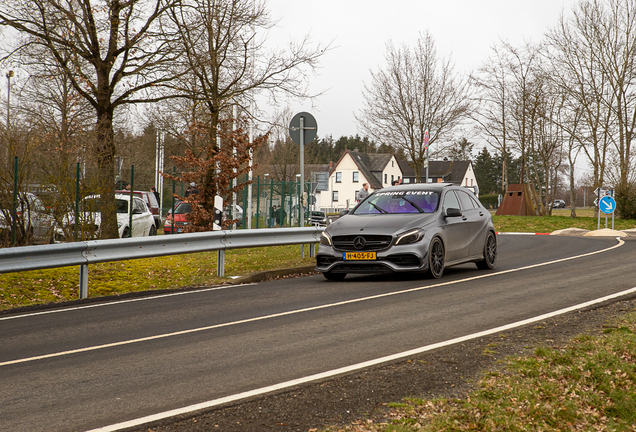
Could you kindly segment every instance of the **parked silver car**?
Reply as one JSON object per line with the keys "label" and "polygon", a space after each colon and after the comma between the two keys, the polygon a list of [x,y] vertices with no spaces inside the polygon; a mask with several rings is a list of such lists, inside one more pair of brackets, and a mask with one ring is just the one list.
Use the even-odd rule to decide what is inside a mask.
{"label": "parked silver car", "polygon": [[[21,245],[30,244],[34,242],[42,243],[52,241],[54,230],[54,219],[50,211],[48,211],[39,197],[32,193],[28,192],[23,192],[17,194],[16,219],[16,242]],[[8,243],[12,237],[13,217],[12,218],[13,206],[13,192],[0,192],[0,243]]]}
{"label": "parked silver car", "polygon": [[474,261],[480,269],[491,269],[495,267],[497,256],[497,242],[490,212],[484,208],[471,192],[462,187],[445,184],[404,184],[379,190],[370,195],[350,212],[328,226],[322,234],[317,255],[316,270],[320,272],[329,280],[342,280],[348,273],[363,274],[394,272],[426,272],[433,278],[441,277],[446,267]]}

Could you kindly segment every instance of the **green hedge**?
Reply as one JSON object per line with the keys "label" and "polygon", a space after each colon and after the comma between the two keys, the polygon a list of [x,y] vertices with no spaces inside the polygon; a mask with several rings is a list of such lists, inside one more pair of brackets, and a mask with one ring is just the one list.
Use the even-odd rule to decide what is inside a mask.
{"label": "green hedge", "polygon": [[479,198],[480,202],[484,205],[485,208],[490,209],[496,209],[498,206],[498,194],[491,194],[487,195],[480,195]]}
{"label": "green hedge", "polygon": [[623,219],[636,219],[636,184],[632,184],[624,188],[616,188],[616,194],[617,212],[619,216]]}

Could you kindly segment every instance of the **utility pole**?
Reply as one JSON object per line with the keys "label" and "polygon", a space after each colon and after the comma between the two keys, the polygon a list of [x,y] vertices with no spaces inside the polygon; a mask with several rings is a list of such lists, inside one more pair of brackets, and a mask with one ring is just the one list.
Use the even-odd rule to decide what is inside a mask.
{"label": "utility pole", "polygon": [[6,142],[7,150],[7,160],[10,155],[10,97],[11,79],[14,75],[14,71],[11,70],[6,73],[7,81],[7,115],[6,124],[7,144]]}

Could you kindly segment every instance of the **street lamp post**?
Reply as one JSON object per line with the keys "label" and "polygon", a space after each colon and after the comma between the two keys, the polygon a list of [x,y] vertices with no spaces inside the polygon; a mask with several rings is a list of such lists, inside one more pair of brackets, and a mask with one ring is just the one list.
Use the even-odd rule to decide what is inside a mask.
{"label": "street lamp post", "polygon": [[7,81],[7,122],[6,120],[7,133],[9,132],[10,126],[10,85],[11,79],[14,75],[14,72],[15,71],[11,70],[6,73]]}

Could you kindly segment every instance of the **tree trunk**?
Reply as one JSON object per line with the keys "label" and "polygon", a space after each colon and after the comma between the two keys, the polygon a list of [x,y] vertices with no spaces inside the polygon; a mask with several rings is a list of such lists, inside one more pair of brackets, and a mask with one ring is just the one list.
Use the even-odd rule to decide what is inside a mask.
{"label": "tree trunk", "polygon": [[97,156],[99,183],[102,187],[100,192],[101,196],[100,202],[101,220],[101,238],[119,238],[115,206],[114,181],[115,171],[114,160],[115,152],[113,122],[113,110],[110,106],[108,109],[98,110],[97,137]]}

